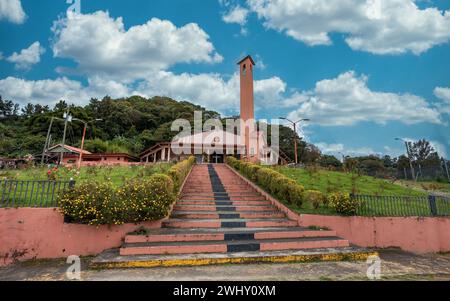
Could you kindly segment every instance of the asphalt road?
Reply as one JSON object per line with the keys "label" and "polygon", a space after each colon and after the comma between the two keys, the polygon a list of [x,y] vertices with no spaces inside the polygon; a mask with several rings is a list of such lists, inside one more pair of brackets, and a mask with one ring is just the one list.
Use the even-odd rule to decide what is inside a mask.
{"label": "asphalt road", "polygon": [[[203,280],[230,281],[254,281],[265,280],[269,281],[302,280],[368,280],[366,275],[367,269],[367,262],[328,262],[306,263],[231,265],[194,267],[135,269],[91,270],[87,267],[92,258],[83,258],[81,268],[81,281],[190,281]],[[450,254],[415,255],[395,250],[381,250],[380,254],[381,260],[381,280],[439,280],[450,281]],[[40,260],[22,263],[0,268],[0,280],[14,281],[19,280],[63,281],[67,280],[66,271],[69,266],[64,260],[52,260],[44,261]]]}

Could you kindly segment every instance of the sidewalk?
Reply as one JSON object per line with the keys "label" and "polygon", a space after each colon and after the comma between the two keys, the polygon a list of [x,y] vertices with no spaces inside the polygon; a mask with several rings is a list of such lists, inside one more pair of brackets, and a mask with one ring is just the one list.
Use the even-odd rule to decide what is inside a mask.
{"label": "sidewalk", "polygon": [[[87,266],[92,258],[83,258],[82,263],[82,280],[89,281],[107,280],[126,281],[188,281],[206,280],[227,281],[231,280],[254,281],[263,280],[272,281],[295,280],[367,280],[366,273],[367,267],[365,262],[325,262],[311,263],[277,264],[230,265],[195,267],[169,268],[97,270],[89,270]],[[396,250],[381,250],[380,255],[382,261],[381,270],[384,280],[443,280],[450,281],[450,254],[433,254],[420,256],[406,253]],[[43,281],[66,280],[65,273],[68,266],[64,260],[53,260],[49,261],[40,261],[21,263],[8,267],[0,268],[0,280],[38,280]]]}

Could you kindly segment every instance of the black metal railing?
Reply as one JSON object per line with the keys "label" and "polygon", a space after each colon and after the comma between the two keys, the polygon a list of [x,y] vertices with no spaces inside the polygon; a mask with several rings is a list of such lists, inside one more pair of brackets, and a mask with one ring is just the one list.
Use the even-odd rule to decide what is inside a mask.
{"label": "black metal railing", "polygon": [[351,195],[351,197],[359,203],[357,211],[357,215],[362,216],[417,216],[421,217],[436,216],[450,216],[450,198],[432,195],[428,196],[384,196],[362,195]]}
{"label": "black metal railing", "polygon": [[57,207],[57,197],[59,193],[75,185],[75,181],[72,180],[68,181],[59,181],[37,180],[24,181],[14,180],[0,180],[0,208],[13,207]]}

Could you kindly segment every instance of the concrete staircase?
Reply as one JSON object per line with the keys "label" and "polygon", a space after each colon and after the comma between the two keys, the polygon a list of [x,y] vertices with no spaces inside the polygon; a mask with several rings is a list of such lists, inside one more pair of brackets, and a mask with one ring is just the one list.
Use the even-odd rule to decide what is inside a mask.
{"label": "concrete staircase", "polygon": [[195,165],[185,185],[180,199],[175,206],[170,219],[164,222],[162,229],[155,230],[147,235],[127,235],[124,243],[120,249],[120,256],[153,255],[204,254],[213,253],[257,252],[332,248],[342,248],[349,247],[349,242],[336,236],[334,231],[311,230],[299,227],[297,222],[289,219],[260,194],[252,188],[225,165]]}

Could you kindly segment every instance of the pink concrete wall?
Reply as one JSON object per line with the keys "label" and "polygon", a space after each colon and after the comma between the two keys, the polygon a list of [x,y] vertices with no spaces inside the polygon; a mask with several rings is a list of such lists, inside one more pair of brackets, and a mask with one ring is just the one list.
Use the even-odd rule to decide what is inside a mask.
{"label": "pink concrete wall", "polygon": [[348,240],[353,244],[363,247],[375,247],[379,248],[398,247],[406,251],[417,253],[446,252],[450,251],[450,218],[389,217],[352,217],[332,216],[310,215],[299,215],[293,211],[235,170],[231,167],[227,165],[232,171],[260,193],[276,207],[281,211],[285,213],[288,218],[297,221],[299,226],[307,227],[310,226],[317,226],[326,227],[337,232],[337,235]]}
{"label": "pink concrete wall", "polygon": [[379,248],[398,247],[403,250],[418,253],[445,252],[450,251],[450,218],[390,217],[351,217],[331,216],[309,215],[300,215],[298,219],[300,226],[317,226],[326,227],[336,231],[338,235],[348,240],[353,244],[364,247],[375,247]]}
{"label": "pink concrete wall", "polygon": [[0,266],[11,263],[13,253],[27,252],[18,258],[18,260],[24,260],[36,258],[57,258],[66,257],[70,255],[94,255],[111,248],[119,247],[126,233],[133,231],[141,226],[148,228],[160,228],[162,221],[148,222],[142,223],[137,225],[133,224],[129,224],[117,226],[102,226],[98,227],[85,225],[68,224],[64,224],[63,217],[56,208],[34,208],[4,209],[0,209]]}

